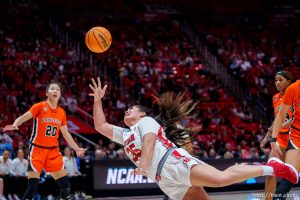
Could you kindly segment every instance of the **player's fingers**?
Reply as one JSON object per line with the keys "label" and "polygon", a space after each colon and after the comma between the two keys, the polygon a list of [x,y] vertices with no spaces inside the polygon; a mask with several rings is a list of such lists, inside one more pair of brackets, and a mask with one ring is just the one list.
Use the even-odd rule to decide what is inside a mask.
{"label": "player's fingers", "polygon": [[94,93],[90,93],[89,96],[95,96],[95,94]]}
{"label": "player's fingers", "polygon": [[97,77],[98,85],[98,87],[102,88],[101,87],[101,82],[99,77]]}
{"label": "player's fingers", "polygon": [[96,90],[97,86],[97,85],[94,79],[95,78],[90,79],[92,80],[93,85]]}
{"label": "player's fingers", "polygon": [[103,94],[104,96],[107,88],[107,85],[106,84],[103,88]]}
{"label": "player's fingers", "polygon": [[94,93],[95,91],[95,89],[90,83],[89,86],[92,90]]}

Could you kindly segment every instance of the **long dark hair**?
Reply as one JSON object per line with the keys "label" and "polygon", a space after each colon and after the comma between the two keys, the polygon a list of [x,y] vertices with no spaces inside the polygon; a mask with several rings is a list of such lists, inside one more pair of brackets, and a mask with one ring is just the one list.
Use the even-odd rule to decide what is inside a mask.
{"label": "long dark hair", "polygon": [[166,133],[166,137],[171,141],[178,147],[184,146],[192,142],[192,137],[199,131],[199,127],[185,127],[180,124],[180,121],[184,119],[194,118],[197,114],[194,110],[197,104],[187,97],[185,93],[180,93],[176,95],[176,94],[172,92],[168,92],[161,95],[155,102],[152,110],[146,108],[142,106],[137,105],[140,111],[144,112],[148,115],[156,115],[155,119],[162,125]]}

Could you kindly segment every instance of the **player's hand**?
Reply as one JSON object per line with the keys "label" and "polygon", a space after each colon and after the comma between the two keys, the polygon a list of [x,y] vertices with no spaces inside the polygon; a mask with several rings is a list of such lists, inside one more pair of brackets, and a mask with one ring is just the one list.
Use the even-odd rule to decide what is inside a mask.
{"label": "player's hand", "polygon": [[3,129],[3,131],[8,131],[19,130],[17,126],[11,125],[6,125]]}
{"label": "player's hand", "polygon": [[90,93],[89,96],[93,96],[94,98],[94,100],[99,100],[104,96],[106,91],[107,85],[105,85],[102,89],[101,84],[101,82],[99,77],[97,77],[97,84],[93,78],[90,80],[92,80],[92,84],[89,84],[89,86],[93,92],[94,93]]}
{"label": "player's hand", "polygon": [[268,137],[264,137],[261,141],[260,144],[260,148],[263,149],[267,143],[268,141]]}
{"label": "player's hand", "polygon": [[280,158],[283,156],[281,151],[280,148],[276,142],[271,142],[271,146],[273,153],[274,156]]}
{"label": "player's hand", "polygon": [[76,152],[77,156],[79,157],[83,157],[87,149],[81,148],[79,148]]}
{"label": "player's hand", "polygon": [[141,175],[146,176],[146,170],[142,168],[134,168],[136,169],[132,170],[130,174],[132,175],[136,174],[134,175]]}

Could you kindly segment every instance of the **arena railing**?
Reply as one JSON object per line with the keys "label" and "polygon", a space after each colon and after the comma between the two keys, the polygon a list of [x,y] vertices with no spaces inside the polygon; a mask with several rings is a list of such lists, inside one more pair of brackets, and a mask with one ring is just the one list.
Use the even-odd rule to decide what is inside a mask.
{"label": "arena railing", "polygon": [[181,23],[181,29],[189,38],[193,42],[195,46],[205,58],[206,59],[206,63],[209,67],[210,71],[214,74],[218,75],[220,77],[221,81],[227,89],[231,92],[234,97],[241,101],[247,101],[252,108],[252,110],[253,114],[256,120],[259,120],[266,121],[266,113],[263,111],[266,110],[260,107],[262,106],[256,106],[258,105],[262,105],[256,99],[255,103],[250,95],[248,89],[243,86],[240,83],[236,78],[229,74],[224,66],[219,61],[218,63],[217,57],[210,52],[207,47],[201,40],[200,38],[192,29],[187,23]]}

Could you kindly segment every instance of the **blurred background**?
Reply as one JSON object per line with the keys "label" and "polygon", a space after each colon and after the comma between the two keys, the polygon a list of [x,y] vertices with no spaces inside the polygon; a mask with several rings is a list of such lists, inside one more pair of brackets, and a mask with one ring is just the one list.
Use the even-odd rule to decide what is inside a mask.
{"label": "blurred background", "polygon": [[[93,99],[88,96],[90,79],[99,76],[108,87],[103,103],[107,121],[123,127],[123,113],[131,105],[140,104],[151,107],[155,97],[167,91],[184,92],[194,100],[199,102],[198,107],[199,113],[194,121],[182,120],[183,125],[202,125],[201,129],[193,140],[193,154],[202,160],[222,169],[235,163],[245,163],[260,164],[266,161],[270,151],[269,145],[261,149],[259,144],[273,120],[272,96],[277,92],[274,83],[274,76],[278,70],[289,70],[297,80],[300,74],[300,2],[296,0],[254,0],[250,1],[228,0],[187,0],[183,1],[165,0],[63,0],[28,1],[24,0],[1,0],[0,8],[0,127],[10,124],[19,116],[28,110],[33,104],[45,99],[45,86],[52,80],[59,80],[64,87],[60,105],[67,111],[68,127],[76,141],[83,147],[88,149],[84,158],[78,158],[63,139],[59,140],[63,155],[67,157],[75,156],[77,169],[69,172],[72,184],[73,199],[81,199],[123,196],[137,196],[158,195],[158,199],[163,199],[162,193],[152,181],[144,177],[138,176],[130,177],[128,171],[133,168],[121,147],[105,138],[94,130],[92,115]],[[21,156],[28,157],[28,144],[32,128],[32,121],[20,126],[20,131],[0,133],[0,154],[11,159]],[[84,42],[86,31],[95,26],[105,26],[112,35],[112,46],[105,53],[95,54],[87,49]],[[26,174],[16,182],[13,172],[0,175],[4,177],[4,196],[9,199],[18,199],[26,187]],[[51,177],[45,173],[41,178],[39,192],[36,199],[56,199],[59,192],[58,187]],[[264,186],[264,178],[258,178],[224,188],[213,189],[206,188],[208,192],[215,192],[250,190],[261,190]]]}

